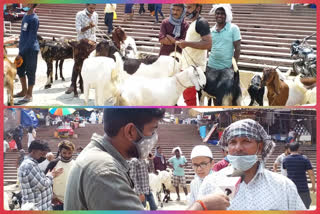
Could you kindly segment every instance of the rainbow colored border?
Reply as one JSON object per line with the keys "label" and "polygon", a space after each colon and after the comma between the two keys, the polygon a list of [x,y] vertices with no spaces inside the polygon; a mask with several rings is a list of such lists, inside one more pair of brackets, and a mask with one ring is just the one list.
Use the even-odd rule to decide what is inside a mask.
{"label": "rainbow colored border", "polygon": [[[8,3],[27,3],[50,4],[69,4],[94,3],[98,4],[109,3],[115,3],[119,4],[130,3],[160,3],[164,4],[175,3],[191,3],[214,4],[220,3],[241,4],[275,4],[298,3],[312,3],[317,5],[317,29],[319,28],[320,9],[319,8],[320,4],[315,0],[107,0],[69,0],[67,3],[66,0],[2,0],[0,3],[0,14],[3,14],[3,4]],[[320,201],[317,200],[317,209],[314,211],[205,211],[208,213],[221,214],[230,214],[259,213],[282,214],[290,213],[294,214],[296,213],[301,214],[306,213],[315,214],[319,212]],[[103,213],[108,213],[139,214],[147,211],[53,211],[59,213],[90,213],[98,214]],[[3,139],[3,115],[2,113],[4,109],[9,108],[2,103],[4,102],[1,95],[0,112],[0,138]],[[3,192],[3,165],[0,163],[0,191]],[[148,211],[155,213],[167,213],[182,214],[186,211]],[[52,213],[52,211],[14,211],[20,213]],[[0,36],[3,38],[3,16],[0,16]],[[300,107],[302,109],[314,108],[319,112],[320,108],[318,101],[316,106]],[[320,139],[320,119],[317,123],[317,137]],[[127,107],[109,107],[112,108],[152,108],[155,106],[137,107]],[[191,108],[189,107],[163,106],[157,106],[163,108]],[[12,211],[4,211],[2,202],[0,208],[0,213],[11,213]],[[319,144],[317,144],[317,157],[319,157],[320,151],[320,141],[318,140]],[[0,85],[3,85],[3,75],[0,75]],[[81,106],[67,106],[70,108],[84,108]],[[101,108],[103,107],[90,106],[86,106],[86,108]],[[219,108],[217,107],[192,107],[195,108]],[[320,93],[318,89],[317,100],[320,100]],[[318,38],[316,45],[320,47],[320,40]],[[317,37],[320,38],[320,30],[317,31]],[[0,61],[0,68],[3,68],[3,61]],[[3,94],[3,87],[0,87],[0,94]],[[28,108],[39,108],[38,106],[28,106]],[[3,150],[1,145],[0,149],[1,159]],[[194,211],[191,213],[203,213],[203,211]],[[266,109],[276,109],[273,107],[263,107]],[[0,200],[3,201],[3,194],[0,194]],[[227,108],[245,108],[243,107],[224,107]],[[41,108],[50,108],[50,106],[42,106]],[[318,59],[320,55],[320,50],[317,53]],[[317,67],[320,68],[320,62],[318,61]],[[0,40],[0,45],[3,45],[3,40]],[[3,57],[3,52],[0,52],[0,57]],[[320,118],[319,113],[317,113],[317,118]],[[319,173],[320,167],[316,166]],[[317,198],[319,197],[319,190],[317,193]],[[320,182],[318,178],[317,187]],[[247,108],[257,108],[255,107],[244,107]],[[297,108],[295,107],[285,107],[288,108]],[[22,107],[14,107],[17,108],[24,108]],[[275,107],[280,108],[282,107]]]}

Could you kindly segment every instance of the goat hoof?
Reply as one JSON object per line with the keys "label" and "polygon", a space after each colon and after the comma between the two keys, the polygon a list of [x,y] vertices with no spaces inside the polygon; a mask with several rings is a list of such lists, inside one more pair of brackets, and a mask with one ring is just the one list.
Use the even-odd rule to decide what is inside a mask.
{"label": "goat hoof", "polygon": [[78,94],[74,94],[74,97],[79,97],[79,95]]}
{"label": "goat hoof", "polygon": [[65,81],[64,77],[63,79],[62,77],[62,81]]}
{"label": "goat hoof", "polygon": [[51,88],[51,84],[47,84],[49,85],[45,85],[45,89],[47,89]]}

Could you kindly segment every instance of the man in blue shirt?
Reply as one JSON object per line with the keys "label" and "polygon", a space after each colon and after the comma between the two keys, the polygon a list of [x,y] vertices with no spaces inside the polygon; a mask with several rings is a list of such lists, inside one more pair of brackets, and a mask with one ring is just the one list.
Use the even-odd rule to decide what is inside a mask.
{"label": "man in blue shirt", "polygon": [[[39,20],[37,14],[34,13],[34,9],[36,8],[37,4],[28,4],[26,8],[27,12],[24,16],[22,21],[21,28],[19,47],[19,54],[16,58],[17,61],[23,60],[23,64],[17,68],[17,72],[19,76],[22,87],[22,91],[13,96],[16,97],[23,97],[23,99],[19,100],[17,104],[22,105],[32,101],[32,95],[33,87],[35,83],[35,75],[37,67],[37,58],[39,50],[39,44],[37,38],[37,33],[39,26]],[[26,75],[28,79],[28,86],[27,84]]]}
{"label": "man in blue shirt", "polygon": [[216,25],[212,28],[211,27],[212,45],[211,50],[207,67],[206,72],[227,72],[227,74],[232,80],[233,76],[232,61],[232,57],[234,57],[237,63],[240,56],[241,42],[241,36],[239,28],[237,25],[231,23],[232,19],[231,5],[222,4],[217,6],[213,8],[215,16],[216,21]]}
{"label": "man in blue shirt", "polygon": [[311,202],[310,193],[307,181],[306,172],[307,172],[310,178],[312,185],[311,189],[315,194],[316,190],[315,183],[315,178],[312,166],[310,161],[306,156],[299,154],[299,144],[298,142],[294,142],[289,145],[291,155],[287,156],[283,161],[283,169],[287,169],[287,177],[293,181],[297,187],[298,193],[300,196],[307,209],[309,209]]}
{"label": "man in blue shirt", "polygon": [[187,165],[187,161],[185,157],[186,156],[181,156],[182,152],[180,148],[181,147],[175,147],[172,152],[176,155],[172,157],[168,160],[168,163],[169,167],[173,168],[173,186],[175,187],[177,195],[177,201],[180,201],[179,188],[179,184],[182,185],[184,191],[186,196],[188,195],[188,191],[187,191],[185,175],[184,167],[188,166]]}

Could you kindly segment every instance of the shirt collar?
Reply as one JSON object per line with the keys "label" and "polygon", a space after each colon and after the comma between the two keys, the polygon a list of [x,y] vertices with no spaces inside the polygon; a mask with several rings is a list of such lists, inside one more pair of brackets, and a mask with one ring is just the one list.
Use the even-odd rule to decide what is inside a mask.
{"label": "shirt collar", "polygon": [[126,170],[127,171],[129,171],[129,166],[127,162],[123,157],[116,149],[111,143],[111,138],[106,135],[103,137],[95,133],[94,133],[91,139],[99,144],[102,148],[105,151],[118,161]]}
{"label": "shirt collar", "polygon": [[259,175],[263,175],[264,174],[264,170],[265,166],[264,168],[264,163],[260,161],[259,160],[259,165],[257,171],[255,175],[252,179],[248,184],[249,184],[255,180],[259,178],[258,177]]}
{"label": "shirt collar", "polygon": [[[228,22],[226,22],[226,24],[223,29],[220,30],[220,32],[227,30],[230,26],[230,23]],[[213,28],[213,32],[217,32],[216,28],[217,24],[215,24]]]}

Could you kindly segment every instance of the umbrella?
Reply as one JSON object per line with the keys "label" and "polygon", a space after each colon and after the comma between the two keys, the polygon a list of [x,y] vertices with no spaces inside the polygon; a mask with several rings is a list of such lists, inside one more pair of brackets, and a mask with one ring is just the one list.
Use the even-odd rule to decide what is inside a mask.
{"label": "umbrella", "polygon": [[50,113],[54,115],[60,116],[72,114],[74,111],[75,113],[75,109],[71,108],[51,108],[49,109],[49,113]]}

